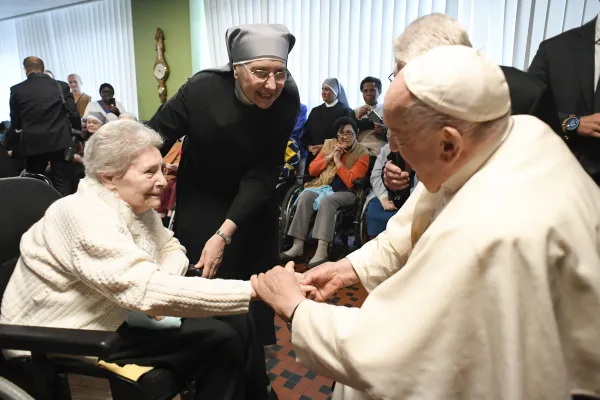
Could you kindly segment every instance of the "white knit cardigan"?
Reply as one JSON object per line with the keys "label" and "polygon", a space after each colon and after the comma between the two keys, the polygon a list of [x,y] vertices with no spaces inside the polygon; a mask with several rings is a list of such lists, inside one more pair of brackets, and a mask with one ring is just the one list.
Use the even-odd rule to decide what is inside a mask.
{"label": "white knit cardigan", "polygon": [[116,330],[126,318],[127,310],[135,310],[151,315],[166,315],[184,317],[203,317],[247,312],[251,294],[250,282],[180,276],[187,270],[188,261],[183,248],[170,231],[164,228],[156,212],[152,210],[138,216],[132,212],[129,206],[99,182],[87,178],[81,181],[77,193],[56,201],[47,211],[44,217],[23,235],[20,245],[21,256],[3,297],[0,313],[0,323],[7,324],[83,329]]}

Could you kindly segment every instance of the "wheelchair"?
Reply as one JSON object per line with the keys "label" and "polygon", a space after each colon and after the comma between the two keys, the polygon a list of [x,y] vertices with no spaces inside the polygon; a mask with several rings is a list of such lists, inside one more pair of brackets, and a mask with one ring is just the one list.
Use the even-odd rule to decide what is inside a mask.
{"label": "wheelchair", "polygon": [[[336,261],[362,246],[368,240],[366,232],[366,211],[368,204],[370,192],[370,177],[376,158],[372,156],[369,159],[369,166],[367,174],[364,178],[353,181],[355,189],[362,190],[362,194],[354,205],[339,208],[334,217],[334,231],[328,247],[329,260]],[[309,175],[297,176],[298,181],[294,183],[287,192],[280,205],[279,226],[279,253],[283,252],[291,247],[293,239],[287,235],[295,214],[297,200],[304,189],[304,184],[315,178]],[[311,219],[310,224],[314,225],[315,214]]]}
{"label": "wheelchair", "polygon": [[[92,363],[86,362],[72,356],[83,356],[105,358],[119,347],[120,336],[115,332],[0,324],[0,350],[10,349],[31,352],[30,356],[5,359],[0,351],[0,399],[17,400],[28,400],[34,398],[38,400],[71,399],[68,376],[73,375],[100,378],[108,381],[113,399],[171,399],[180,394],[184,400],[187,395],[185,391],[190,382],[182,382],[171,370],[155,368],[141,377],[138,381],[132,381],[115,374]],[[42,179],[30,179],[22,177],[0,179],[0,192],[11,194],[0,198],[0,256],[0,305],[6,287],[19,258],[19,245],[21,237],[30,227],[42,217],[50,205],[61,198],[60,194]],[[50,357],[49,354],[65,356]]]}

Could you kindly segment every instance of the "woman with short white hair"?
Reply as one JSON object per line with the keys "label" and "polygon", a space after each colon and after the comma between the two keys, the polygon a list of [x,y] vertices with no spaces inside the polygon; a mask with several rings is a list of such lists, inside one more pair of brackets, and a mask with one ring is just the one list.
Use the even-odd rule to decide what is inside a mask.
{"label": "woman with short white hair", "polygon": [[[158,366],[172,370],[178,378],[197,379],[197,397],[210,399],[265,398],[266,390],[250,392],[246,382],[259,382],[264,373],[259,359],[256,368],[248,368],[248,360],[253,354],[251,329],[247,316],[229,317],[224,321],[205,317],[247,313],[250,301],[254,296],[250,281],[209,279],[184,276],[189,265],[184,249],[170,231],[166,229],[155,211],[166,183],[162,170],[163,162],[158,147],[163,143],[158,133],[135,121],[116,121],[101,127],[87,142],[84,153],[85,176],[75,194],[56,201],[41,219],[24,234],[21,241],[21,256],[4,294],[0,316],[0,323],[5,324],[99,330],[118,330],[124,340],[121,348],[106,360],[114,363]],[[180,327],[162,330],[134,329],[124,324],[130,309],[147,315],[185,317]],[[18,355],[16,351],[7,351],[7,357]],[[258,378],[247,376],[256,372]]]}

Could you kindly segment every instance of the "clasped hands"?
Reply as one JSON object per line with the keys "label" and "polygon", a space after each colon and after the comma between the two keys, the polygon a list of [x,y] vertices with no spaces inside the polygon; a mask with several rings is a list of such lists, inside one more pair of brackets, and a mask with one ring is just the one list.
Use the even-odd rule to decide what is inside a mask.
{"label": "clasped hands", "polygon": [[338,289],[358,283],[359,279],[351,264],[346,258],[337,262],[331,262],[325,263],[302,274],[294,271],[294,262],[289,262],[285,267],[277,266],[267,272],[251,276],[251,282],[254,299],[259,299],[271,306],[276,314],[287,321],[298,304],[306,299],[322,302],[331,297]]}

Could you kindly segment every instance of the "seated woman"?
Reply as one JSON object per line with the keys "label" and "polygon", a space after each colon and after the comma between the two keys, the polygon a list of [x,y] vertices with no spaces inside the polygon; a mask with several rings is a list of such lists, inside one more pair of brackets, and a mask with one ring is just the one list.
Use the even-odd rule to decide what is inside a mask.
{"label": "seated woman", "polygon": [[[389,144],[385,144],[381,149],[373,168],[370,179],[372,193],[376,199],[369,202],[366,213],[366,218],[367,234],[371,239],[378,235],[386,229],[387,223],[390,218],[395,215],[398,209],[391,198],[390,192],[385,185],[383,181],[383,171],[391,151]],[[407,180],[406,185],[398,190],[404,190],[410,187],[411,193],[417,181],[413,171],[409,171],[410,179]]]}
{"label": "seated woman", "polygon": [[[196,398],[209,399],[267,398],[261,347],[253,346],[252,330],[246,315],[217,319],[205,317],[247,313],[254,292],[249,281],[211,279],[184,276],[189,265],[184,249],[168,230],[164,228],[154,208],[158,206],[166,181],[162,172],[163,161],[158,148],[162,142],[158,133],[135,121],[117,121],[106,125],[91,136],[85,147],[84,158],[86,178],[81,181],[77,193],[52,203],[43,218],[31,227],[21,238],[21,255],[4,293],[0,315],[0,323],[5,324],[99,330],[118,330],[123,340],[120,348],[104,361],[120,364],[134,364],[171,369],[179,380],[196,380]],[[186,317],[179,329],[158,331],[122,326],[130,309],[152,316]],[[23,353],[9,350],[4,356],[12,357]]]}
{"label": "seated woman", "polygon": [[[333,126],[334,122],[339,118],[345,116],[350,116],[352,111],[349,107],[343,86],[339,82],[336,78],[326,78],[322,85],[321,94],[323,100],[322,104],[312,109],[304,126],[301,141],[301,147],[306,150],[306,155],[305,164],[307,168],[315,158],[323,146],[326,139],[335,139],[337,133]],[[306,174],[306,169],[302,172]]]}
{"label": "seated woman", "polygon": [[304,250],[304,244],[309,228],[309,223],[314,211],[318,210],[311,237],[318,239],[318,247],[314,256],[307,266],[312,267],[325,263],[328,258],[328,247],[333,234],[335,213],[340,207],[354,205],[357,199],[357,194],[353,190],[353,181],[365,177],[368,171],[369,161],[368,150],[357,142],[357,125],[351,117],[341,117],[335,121],[334,128],[337,133],[337,139],[330,139],[326,140],[319,154],[309,166],[309,174],[318,178],[305,184],[305,189],[299,197],[295,214],[289,230],[288,235],[294,238],[293,246],[287,251],[280,255],[282,261],[288,261],[302,255]]}

